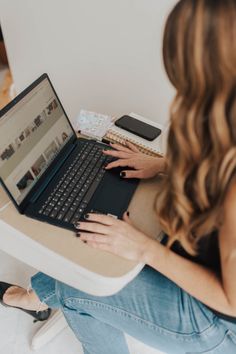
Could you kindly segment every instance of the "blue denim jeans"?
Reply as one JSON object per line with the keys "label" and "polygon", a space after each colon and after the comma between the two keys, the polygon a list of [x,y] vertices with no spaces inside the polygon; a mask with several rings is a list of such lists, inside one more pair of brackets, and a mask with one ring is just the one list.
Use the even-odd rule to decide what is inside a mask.
{"label": "blue denim jeans", "polygon": [[32,287],[42,302],[53,308],[60,308],[72,330],[82,344],[85,354],[129,354],[123,331],[143,342],[166,353],[181,354],[185,353],[226,354],[236,354],[236,324],[225,321],[216,316],[213,312],[200,302],[185,292],[174,283],[158,272],[146,266],[135,279],[115,295],[103,297],[90,295],[60,282],[42,273],[38,273],[32,277],[31,282]]}

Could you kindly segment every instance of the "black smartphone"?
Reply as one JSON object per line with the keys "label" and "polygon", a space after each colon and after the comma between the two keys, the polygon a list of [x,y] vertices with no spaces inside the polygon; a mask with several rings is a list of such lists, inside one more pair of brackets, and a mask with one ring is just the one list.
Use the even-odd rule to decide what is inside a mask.
{"label": "black smartphone", "polygon": [[115,125],[121,128],[141,137],[149,141],[153,141],[155,139],[161,134],[161,130],[160,129],[148,124],[134,118],[127,115],[125,115],[115,121]]}

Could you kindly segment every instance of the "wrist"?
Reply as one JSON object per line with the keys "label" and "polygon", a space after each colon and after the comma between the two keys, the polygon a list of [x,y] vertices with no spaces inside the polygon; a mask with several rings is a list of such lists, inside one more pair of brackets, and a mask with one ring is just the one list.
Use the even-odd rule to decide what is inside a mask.
{"label": "wrist", "polygon": [[165,158],[159,157],[154,157],[153,159],[153,163],[155,170],[156,175],[158,175],[160,173],[165,173],[166,167],[166,162]]}
{"label": "wrist", "polygon": [[160,243],[159,242],[149,237],[148,237],[144,248],[143,249],[142,257],[141,262],[143,263],[151,266],[152,262],[154,257],[156,257],[158,251],[157,249],[158,247],[156,246]]}
{"label": "wrist", "polygon": [[151,238],[147,246],[143,255],[143,263],[144,263],[156,269],[161,272],[165,269],[167,260],[170,252],[168,248],[162,245],[159,241],[152,239]]}
{"label": "wrist", "polygon": [[164,173],[166,170],[166,161],[164,157],[163,158],[159,158],[159,172]]}

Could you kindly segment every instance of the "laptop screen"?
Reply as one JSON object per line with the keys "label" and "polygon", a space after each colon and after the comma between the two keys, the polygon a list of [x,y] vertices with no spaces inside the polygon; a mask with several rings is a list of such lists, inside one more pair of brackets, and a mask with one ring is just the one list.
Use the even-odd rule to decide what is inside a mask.
{"label": "laptop screen", "polygon": [[18,205],[22,202],[37,181],[59,152],[73,135],[74,133],[54,92],[49,81],[46,77],[2,116],[0,120],[0,175],[6,186]]}

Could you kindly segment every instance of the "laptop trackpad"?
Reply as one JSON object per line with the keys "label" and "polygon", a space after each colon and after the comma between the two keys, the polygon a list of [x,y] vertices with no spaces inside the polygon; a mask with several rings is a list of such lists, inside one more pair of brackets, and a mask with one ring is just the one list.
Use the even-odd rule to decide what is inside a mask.
{"label": "laptop trackpad", "polygon": [[95,212],[99,212],[105,214],[111,214],[118,217],[118,218],[122,218],[123,213],[126,211],[130,201],[138,185],[138,180],[129,180],[120,178],[119,171],[113,171],[106,173],[101,183],[92,199],[88,206],[88,211],[90,210]]}

